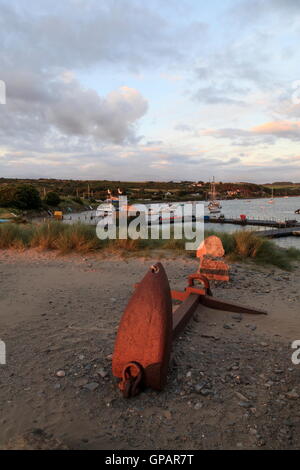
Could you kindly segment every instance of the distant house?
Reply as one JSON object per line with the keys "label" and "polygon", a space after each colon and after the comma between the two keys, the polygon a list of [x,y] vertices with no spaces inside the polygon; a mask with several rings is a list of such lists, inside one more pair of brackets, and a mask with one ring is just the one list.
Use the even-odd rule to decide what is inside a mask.
{"label": "distant house", "polygon": [[227,196],[231,197],[236,196],[240,193],[240,190],[229,190],[226,192]]}

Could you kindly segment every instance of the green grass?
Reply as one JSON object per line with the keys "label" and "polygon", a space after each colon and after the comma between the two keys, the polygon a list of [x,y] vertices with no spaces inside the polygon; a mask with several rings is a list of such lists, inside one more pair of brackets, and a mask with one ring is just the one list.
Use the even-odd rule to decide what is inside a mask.
{"label": "green grass", "polygon": [[95,235],[95,228],[91,226],[78,223],[73,225],[68,225],[65,230],[61,231],[55,241],[55,248],[59,250],[62,254],[68,253],[73,251],[83,253],[94,251],[102,247],[101,242]]}
{"label": "green grass", "polygon": [[294,263],[300,260],[300,250],[293,248],[284,249],[279,247],[270,240],[263,240],[262,244],[258,250],[255,261],[260,264],[271,264],[280,268],[284,270],[292,270]]}
{"label": "green grass", "polygon": [[[73,252],[84,253],[93,252],[101,250],[113,254],[132,255],[145,253],[149,254],[156,250],[171,252],[180,255],[195,256],[195,251],[185,251],[185,239],[178,240],[171,237],[169,240],[161,239],[134,240],[130,239],[122,240],[99,240],[96,235],[95,227],[80,223],[70,225],[55,221],[50,221],[37,225],[8,223],[0,224],[0,250],[9,248],[23,250],[29,248],[34,248],[40,250],[56,250],[62,254]],[[251,260],[259,264],[276,266],[284,270],[291,270],[295,262],[300,261],[300,250],[293,248],[284,249],[279,247],[273,242],[258,236],[252,232],[242,231],[231,234],[221,232],[206,231],[204,236],[217,235],[222,241],[227,259],[233,261],[237,260],[242,261]]]}
{"label": "green grass", "polygon": [[0,224],[0,249],[9,249],[7,248],[23,249],[28,248],[32,239],[33,230],[31,226],[22,226],[17,224],[11,223],[6,223],[4,224]]}
{"label": "green grass", "polygon": [[205,231],[205,239],[209,236],[214,235],[220,238],[222,242],[225,252],[226,255],[233,253],[235,251],[236,245],[235,239],[232,234],[227,233],[223,232],[219,232],[211,230],[207,231]]}

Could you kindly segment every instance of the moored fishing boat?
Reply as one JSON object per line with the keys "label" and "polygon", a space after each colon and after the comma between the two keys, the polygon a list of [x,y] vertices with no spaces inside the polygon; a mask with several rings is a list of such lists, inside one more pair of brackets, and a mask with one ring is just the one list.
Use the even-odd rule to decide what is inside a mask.
{"label": "moored fishing boat", "polygon": [[274,199],[274,191],[272,186],[272,194],[271,198],[268,202],[268,204],[273,204],[275,202]]}
{"label": "moored fishing boat", "polygon": [[214,177],[213,180],[211,184],[211,189],[210,193],[211,197],[211,201],[209,202],[208,207],[210,213],[218,213],[222,207],[220,202],[216,200],[215,179],[214,181]]}

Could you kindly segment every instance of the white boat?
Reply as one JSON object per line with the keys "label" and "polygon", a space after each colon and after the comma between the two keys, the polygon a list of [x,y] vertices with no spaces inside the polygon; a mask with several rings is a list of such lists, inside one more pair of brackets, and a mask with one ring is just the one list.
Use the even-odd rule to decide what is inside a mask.
{"label": "white boat", "polygon": [[171,204],[163,203],[161,204],[157,203],[147,207],[148,210],[146,214],[146,220],[154,222],[158,222],[162,216],[162,220],[164,219],[164,215],[167,220],[169,219],[169,214],[175,212],[178,207],[178,204]]}
{"label": "white boat", "polygon": [[274,191],[272,186],[272,196],[270,200],[269,199],[268,204],[273,204],[275,202],[273,198],[273,193]]}
{"label": "white boat", "polygon": [[209,208],[210,213],[220,213],[221,212],[220,208],[216,207],[215,208],[211,207],[213,208]]}
{"label": "white boat", "polygon": [[220,202],[216,200],[216,196],[215,181],[213,177],[213,181],[211,183],[211,190],[210,192],[211,200],[208,205],[209,212],[212,213],[218,213],[222,207]]}
{"label": "white boat", "polygon": [[207,205],[209,206],[207,206],[209,210],[213,210],[217,208],[217,209],[221,209],[222,207],[219,201],[212,201],[212,202]]}
{"label": "white boat", "polygon": [[105,203],[107,202],[100,204],[97,208],[96,213],[96,217],[104,217],[110,215],[112,215],[115,210],[115,208],[113,204],[111,203]]}

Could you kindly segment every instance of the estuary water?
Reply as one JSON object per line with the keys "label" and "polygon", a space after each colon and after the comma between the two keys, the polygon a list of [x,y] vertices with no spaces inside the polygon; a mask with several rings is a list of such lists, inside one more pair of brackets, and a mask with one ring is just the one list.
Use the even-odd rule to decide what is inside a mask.
{"label": "estuary water", "polygon": [[[295,214],[295,210],[300,209],[300,197],[289,197],[287,198],[274,198],[273,203],[269,203],[270,199],[262,198],[258,199],[228,200],[224,200],[220,201],[222,206],[221,213],[227,218],[239,218],[241,214],[246,215],[248,219],[273,220],[281,221],[290,220],[296,220],[300,223],[300,214]],[[205,230],[211,230],[232,233],[239,230],[252,230],[256,231],[269,229],[266,227],[260,227],[248,225],[244,226],[231,224],[205,223]],[[74,213],[65,215],[64,222],[69,223],[81,222],[96,225],[100,219],[96,215],[96,211],[87,211],[79,213]],[[295,247],[300,249],[300,237],[292,236],[281,238],[273,239],[274,242],[283,247]],[[209,214],[206,201],[201,201],[204,205],[204,214],[213,217],[213,214]],[[158,208],[161,204],[152,204],[151,207]],[[186,222],[186,224],[191,224],[191,222]]]}

